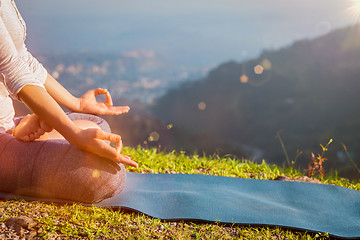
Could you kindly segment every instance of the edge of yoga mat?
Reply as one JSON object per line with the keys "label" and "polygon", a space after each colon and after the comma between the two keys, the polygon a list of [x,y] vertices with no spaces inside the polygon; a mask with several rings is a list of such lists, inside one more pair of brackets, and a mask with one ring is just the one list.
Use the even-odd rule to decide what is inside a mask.
{"label": "edge of yoga mat", "polygon": [[141,212],[147,215],[165,220],[202,220],[208,222],[216,222],[229,224],[267,226],[277,226],[306,231],[328,233],[332,236],[346,238],[360,238],[360,192],[339,186],[297,182],[274,181],[192,174],[148,174],[128,173],[128,181],[122,193],[118,195],[100,202],[97,206],[104,207],[112,207],[117,205]]}
{"label": "edge of yoga mat", "polygon": [[[226,224],[260,226],[277,226],[290,229],[316,233],[320,232],[327,233],[331,236],[346,239],[360,239],[360,192],[342,187],[331,185],[295,182],[289,182],[236,178],[216,176],[191,174],[142,174],[127,172],[127,182],[123,191],[119,194],[94,205],[99,207],[120,208],[143,213],[149,216],[168,221],[216,222]],[[63,203],[70,203],[70,201],[54,199],[41,199],[4,194],[0,194],[0,197]],[[219,203],[224,205],[219,207]]]}

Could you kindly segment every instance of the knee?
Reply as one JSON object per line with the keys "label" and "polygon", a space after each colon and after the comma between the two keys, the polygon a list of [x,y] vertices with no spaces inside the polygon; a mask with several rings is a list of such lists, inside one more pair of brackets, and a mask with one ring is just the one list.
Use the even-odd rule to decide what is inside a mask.
{"label": "knee", "polygon": [[29,143],[23,143],[6,134],[0,134],[0,191],[8,193],[38,197],[90,203],[95,203],[118,194],[123,188],[125,183],[126,175],[125,167],[121,164],[117,164],[108,160],[86,152],[72,146],[64,140],[37,141]]}
{"label": "knee", "polygon": [[[89,124],[93,127],[98,127],[104,131],[110,133],[111,131],[110,127],[106,120],[98,116],[92,115],[93,114],[77,113],[76,113],[71,112],[67,113],[68,117],[73,121],[79,121],[82,125],[82,123],[86,122],[85,127],[86,128],[90,126],[88,126]],[[91,122],[93,123],[88,123]]]}
{"label": "knee", "polygon": [[126,172],[125,168],[122,164],[118,164],[114,172],[113,170],[112,172],[96,169],[88,169],[90,170],[87,174],[88,181],[83,184],[82,189],[83,194],[79,195],[79,200],[77,200],[81,202],[92,203],[96,203],[120,193],[123,189],[125,185],[126,177]]}
{"label": "knee", "polygon": [[60,167],[57,168],[54,176],[57,176],[52,181],[52,189],[57,190],[52,193],[59,196],[57,198],[88,203],[96,203],[120,193],[124,187],[126,179],[126,172],[125,167],[121,164],[117,164],[106,159],[82,151],[75,148],[71,150],[70,158],[63,161]]}

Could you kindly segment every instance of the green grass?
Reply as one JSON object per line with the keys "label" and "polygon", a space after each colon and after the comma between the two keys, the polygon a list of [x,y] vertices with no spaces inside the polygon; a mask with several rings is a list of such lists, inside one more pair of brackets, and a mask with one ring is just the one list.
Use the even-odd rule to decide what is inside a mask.
{"label": "green grass", "polygon": [[[106,238],[115,239],[242,239],[314,239],[327,238],[326,235],[300,232],[277,228],[241,226],[224,226],[220,224],[200,224],[188,222],[166,222],[139,214],[129,213],[94,207],[87,207],[79,204],[65,205],[47,204],[39,202],[33,202],[8,200],[0,202],[0,224],[10,218],[22,215],[29,216],[39,223],[38,237],[45,238],[77,238],[102,239]],[[194,155],[190,157],[183,152],[178,153],[174,152],[168,153],[159,152],[155,149],[141,149],[125,148],[122,153],[129,155],[139,163],[139,169],[128,168],[128,171],[158,173],[179,173],[206,174],[246,178],[267,179],[271,180],[280,175],[285,175],[291,178],[303,176],[300,171],[289,168],[283,168],[265,163],[257,164],[244,160],[240,161],[229,157],[220,158],[215,156],[209,157]],[[360,191],[360,183],[333,176],[323,179],[323,183],[335,184]]]}

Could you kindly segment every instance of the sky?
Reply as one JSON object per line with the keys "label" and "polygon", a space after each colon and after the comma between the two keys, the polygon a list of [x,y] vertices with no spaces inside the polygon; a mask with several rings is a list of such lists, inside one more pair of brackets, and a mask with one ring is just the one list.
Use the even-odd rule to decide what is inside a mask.
{"label": "sky", "polygon": [[239,61],[259,55],[263,49],[276,49],[289,45],[297,40],[314,38],[335,29],[356,23],[356,16],[358,12],[350,12],[349,8],[354,4],[354,0],[175,0],[63,0],[59,1],[49,0],[16,0],[17,5],[27,24],[28,35],[27,44],[29,49],[36,54],[52,54],[74,52],[117,53],[142,49],[148,51],[152,51],[163,58],[173,63],[188,66],[204,67],[214,65],[231,60]]}

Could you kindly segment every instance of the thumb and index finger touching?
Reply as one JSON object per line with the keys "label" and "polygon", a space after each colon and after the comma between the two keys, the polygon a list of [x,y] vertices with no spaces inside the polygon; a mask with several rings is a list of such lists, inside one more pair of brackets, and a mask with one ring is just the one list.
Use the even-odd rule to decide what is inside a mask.
{"label": "thumb and index finger touching", "polygon": [[103,102],[102,102],[107,108],[108,109],[104,110],[104,114],[117,115],[129,112],[130,109],[129,106],[115,106],[114,108],[112,98],[108,90],[107,89],[97,88],[98,89],[91,90],[95,97],[96,96],[105,94],[106,100]]}
{"label": "thumb and index finger touching", "polygon": [[113,103],[112,98],[108,90],[106,89],[98,88],[94,90],[92,91],[94,91],[94,95],[96,96],[105,94],[106,98],[105,102],[104,103],[108,106],[113,106]]}
{"label": "thumb and index finger touching", "polygon": [[[112,133],[106,133],[102,131],[101,132],[101,133],[98,132],[96,138],[104,140],[107,140],[111,142],[115,142],[116,143],[116,147],[114,148],[107,144],[107,148],[112,148],[107,150],[109,151],[107,152],[112,153],[112,155],[111,159],[116,159],[116,162],[118,162],[137,168],[138,164],[129,157],[120,154],[122,147],[122,141],[120,136]],[[88,95],[92,95],[96,97],[96,96],[105,94],[106,99],[103,103],[108,109],[103,113],[105,114],[116,115],[126,113],[131,109],[127,106],[125,106],[113,107],[113,103],[112,98],[108,90],[106,89],[100,88],[96,88],[98,89],[91,90],[86,93]]]}
{"label": "thumb and index finger touching", "polygon": [[112,133],[107,133],[102,131],[98,131],[97,134],[97,138],[103,140],[108,140],[108,141],[116,143],[116,144],[115,148],[111,147],[109,144],[103,143],[107,145],[105,147],[110,155],[110,159],[119,163],[121,163],[137,168],[138,164],[129,157],[124,155],[120,154],[120,152],[122,148],[122,141],[120,136]]}

